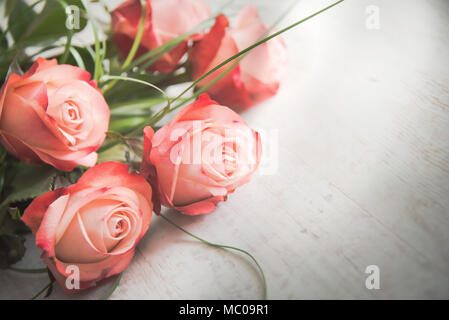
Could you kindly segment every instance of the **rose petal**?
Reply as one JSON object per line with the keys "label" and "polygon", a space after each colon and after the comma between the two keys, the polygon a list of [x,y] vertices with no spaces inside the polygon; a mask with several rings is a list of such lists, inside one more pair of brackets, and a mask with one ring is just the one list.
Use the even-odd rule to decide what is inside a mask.
{"label": "rose petal", "polygon": [[45,213],[50,205],[62,195],[66,194],[67,190],[66,188],[60,188],[53,191],[50,191],[34,199],[31,203],[26,209],[21,219],[31,230],[34,235],[37,232],[41,223]]}
{"label": "rose petal", "polygon": [[89,153],[86,157],[78,159],[76,162],[77,162],[77,165],[79,165],[87,167],[93,167],[96,163],[98,158],[98,154],[95,152]]}
{"label": "rose petal", "polygon": [[24,75],[24,77],[28,78],[32,76],[36,73],[43,70],[53,67],[57,65],[57,61],[56,59],[46,60],[45,58],[39,57],[37,59],[30,68]]}
{"label": "rose petal", "polygon": [[[0,127],[2,131],[24,142],[25,144],[49,149],[58,148],[64,148],[64,144],[59,140],[42,120],[42,115],[45,111],[46,105],[35,105],[33,104],[39,101],[44,101],[44,99],[30,100],[26,100],[14,92],[10,92],[7,96],[4,103],[15,107],[12,108],[4,108],[0,122]],[[41,95],[45,95],[45,91],[41,91]],[[33,95],[35,91],[33,87]]]}
{"label": "rose petal", "polygon": [[185,214],[190,215],[195,215],[206,214],[210,213],[215,210],[218,203],[226,200],[226,197],[220,196],[216,196],[218,197],[213,197],[197,202],[184,206],[179,206],[173,207],[177,210]]}
{"label": "rose petal", "polygon": [[67,204],[69,199],[69,194],[64,194],[56,199],[56,200],[49,205],[47,210],[45,213],[40,226],[36,233],[36,245],[42,250],[50,257],[54,257],[55,253],[56,231],[59,223],[64,213]]}
{"label": "rose petal", "polygon": [[39,57],[29,70],[24,75],[20,84],[21,86],[27,84],[34,82],[43,82],[58,87],[70,81],[76,80],[89,81],[91,77],[90,73],[78,67],[70,65],[58,65],[56,59],[49,60]]}
{"label": "rose petal", "polygon": [[[252,94],[255,94],[255,90],[248,81],[250,77],[260,82],[267,84],[278,84],[282,72],[285,68],[287,63],[287,58],[285,44],[281,37],[276,37],[260,45],[253,50],[240,62],[244,84]],[[232,30],[232,36],[239,50],[242,50],[261,39],[268,29],[259,17],[257,8],[253,6],[248,6],[239,11],[236,21],[236,25]]]}
{"label": "rose petal", "polygon": [[80,272],[80,290],[82,290],[96,285],[96,283],[108,277],[121,273],[130,263],[134,254],[134,249],[121,256],[111,256],[104,260],[99,262],[87,264],[75,264],[65,263],[57,259],[44,259],[45,262],[60,285],[66,293],[73,293],[79,290],[68,290],[65,283],[68,276],[73,276],[73,274],[68,271],[68,267],[74,265],[78,267]]}
{"label": "rose petal", "polygon": [[[59,260],[69,263],[94,263],[107,258],[107,255],[94,245],[87,231],[83,221],[79,213],[77,213],[74,217],[61,238],[55,246],[55,253]],[[101,232],[101,228],[92,234],[95,235]]]}
{"label": "rose petal", "polygon": [[0,132],[0,140],[3,146],[8,152],[14,156],[19,157],[19,154],[21,160],[26,163],[36,163],[34,164],[40,163],[40,159],[38,155],[29,147],[21,141],[5,133]]}
{"label": "rose petal", "polygon": [[[203,185],[195,183],[185,179],[179,178],[177,181],[176,187],[172,201],[173,205],[177,207],[181,207],[212,197],[211,192]],[[224,189],[224,195],[226,195],[226,189]]]}
{"label": "rose petal", "polygon": [[193,70],[193,74],[194,78],[198,78],[207,71],[216,55],[220,47],[225,34],[226,28],[230,25],[228,20],[225,15],[220,15],[216,17],[215,24],[207,34],[199,41],[195,43],[189,54],[189,58],[194,63],[192,64]]}
{"label": "rose petal", "polygon": [[[210,14],[210,9],[205,0],[151,0],[152,14],[152,20],[154,32],[158,37],[160,43],[165,43],[183,34],[192,30],[202,22],[208,18]],[[176,11],[172,9],[176,7]]]}
{"label": "rose petal", "polygon": [[[209,17],[209,8],[204,0],[147,0],[147,14],[144,26],[143,35],[136,57],[138,57],[164,44],[180,35],[187,33]],[[114,40],[123,58],[127,56],[130,49],[136,36],[141,17],[141,5],[139,0],[127,0],[111,13],[112,19],[111,20]],[[180,60],[186,52],[188,39],[186,39],[171,50],[160,57],[149,69],[166,73],[171,72],[178,65]],[[178,10],[172,10],[175,6]],[[189,38],[197,37],[195,35]]]}
{"label": "rose petal", "polygon": [[150,184],[152,188],[152,195],[153,209],[155,213],[159,215],[161,210],[161,205],[160,196],[158,190],[158,181],[156,168],[154,166],[151,162],[150,157],[151,152],[152,148],[152,139],[154,135],[154,130],[148,126],[144,128],[144,145],[143,158],[141,163],[141,167],[140,169],[141,173]]}
{"label": "rose petal", "polygon": [[6,80],[4,84],[1,89],[0,94],[0,116],[1,118],[5,98],[10,86],[11,86],[16,82],[20,80],[21,78],[19,75],[15,74],[11,74]]}
{"label": "rose petal", "polygon": [[142,176],[133,172],[129,173],[129,169],[128,165],[111,161],[101,163],[86,171],[78,181],[74,190],[89,187],[100,187],[105,185],[109,187],[120,186],[127,186],[151,200],[152,191],[150,186]]}
{"label": "rose petal", "polygon": [[213,100],[206,94],[202,94],[198,99],[198,100],[182,109],[177,116],[174,121],[196,121],[209,119],[213,119],[214,122],[230,123],[235,122],[246,124],[242,117],[228,107],[222,106]]}
{"label": "rose petal", "polygon": [[57,244],[64,234],[66,230],[80,209],[87,205],[87,204],[104,195],[104,193],[109,189],[105,187],[101,188],[86,188],[73,193],[73,191],[77,184],[67,187],[67,193],[70,194],[70,199],[67,205],[64,213],[59,222],[56,232],[56,242]]}

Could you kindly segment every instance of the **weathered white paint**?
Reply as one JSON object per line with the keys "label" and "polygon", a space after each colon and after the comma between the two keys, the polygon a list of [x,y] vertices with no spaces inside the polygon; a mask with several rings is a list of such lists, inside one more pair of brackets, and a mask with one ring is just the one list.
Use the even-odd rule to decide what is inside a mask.
{"label": "weathered white paint", "polygon": [[[170,211],[167,215],[192,232],[209,240],[247,249],[258,258],[268,277],[270,299],[328,298],[449,298],[449,3],[444,0],[347,0],[344,4],[310,21],[285,35],[290,57],[289,70],[277,96],[245,113],[244,117],[254,128],[279,129],[279,171],[273,176],[256,175],[250,184],[241,188],[211,215],[191,218]],[[255,299],[263,297],[260,278],[248,260],[238,255],[207,247],[194,241],[155,216],[148,233],[139,245],[135,258],[124,274],[121,285],[113,295],[115,299]],[[0,298],[29,298],[47,283],[46,275],[25,275],[0,270]],[[303,0],[282,25],[296,20],[331,2],[319,0]],[[380,269],[380,290],[367,290],[365,268],[376,264]],[[368,5],[379,6],[380,29],[367,29],[365,25]],[[19,266],[39,267],[38,253],[31,240],[26,244],[30,250]],[[281,1],[263,1],[259,3],[267,20],[280,11]],[[105,285],[73,298],[96,298],[109,287]],[[66,298],[57,287],[51,298]]]}

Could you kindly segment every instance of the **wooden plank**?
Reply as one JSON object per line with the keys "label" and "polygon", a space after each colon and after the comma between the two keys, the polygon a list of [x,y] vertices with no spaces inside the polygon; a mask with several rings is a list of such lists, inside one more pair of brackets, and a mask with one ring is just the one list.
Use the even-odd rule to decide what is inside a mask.
{"label": "wooden plank", "polygon": [[[375,1],[347,1],[341,6],[305,24],[284,37],[289,48],[290,64],[281,89],[276,97],[244,113],[245,119],[253,126],[266,131],[277,130],[279,137],[278,171],[273,175],[255,175],[251,183],[241,188],[210,216],[188,217],[169,211],[168,216],[190,231],[211,241],[240,247],[254,253],[264,268],[269,283],[270,299],[328,298],[449,298],[449,70],[448,63],[449,5],[445,0]],[[148,233],[139,245],[135,258],[125,273],[120,286],[112,296],[116,299],[255,299],[263,297],[260,276],[245,257],[199,244],[155,216]],[[22,275],[7,271],[0,271],[0,298],[28,298],[46,284],[45,275]],[[304,0],[288,17],[289,23],[326,5],[329,1]],[[365,286],[365,267],[378,264],[381,273],[380,290],[368,290]],[[366,7],[376,5],[380,11],[380,30],[366,29]],[[27,258],[18,265],[40,266],[38,252],[29,238]],[[99,297],[107,285],[70,298],[82,299]],[[273,2],[263,0],[260,6],[281,12],[282,8],[273,9]],[[56,288],[51,298],[66,298],[61,290]],[[269,18],[271,12],[265,11],[261,15]]]}

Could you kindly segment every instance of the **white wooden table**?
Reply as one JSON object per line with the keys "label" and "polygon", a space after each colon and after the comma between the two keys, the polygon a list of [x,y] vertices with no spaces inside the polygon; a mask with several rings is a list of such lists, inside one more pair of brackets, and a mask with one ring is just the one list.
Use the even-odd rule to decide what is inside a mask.
{"label": "white wooden table", "polygon": [[[271,299],[335,298],[339,299],[418,298],[449,298],[449,2],[445,0],[349,0],[284,35],[290,54],[289,70],[276,97],[244,113],[244,118],[255,128],[278,131],[278,171],[271,175],[256,174],[251,183],[241,188],[211,215],[191,218],[171,211],[166,214],[188,230],[211,241],[245,248],[255,255],[265,270]],[[252,264],[243,256],[211,248],[196,242],[155,215],[149,231],[138,246],[136,255],[112,298],[117,299],[258,299],[262,297],[260,277]],[[0,298],[29,298],[49,281],[46,275],[26,275],[0,270]],[[286,25],[330,3],[323,0],[302,0],[281,25]],[[380,290],[368,290],[365,286],[367,265],[377,265],[380,269]],[[27,243],[27,256],[17,266],[40,267],[39,253],[30,237]],[[268,20],[285,8],[283,1],[260,1],[263,16]],[[107,284],[98,288],[69,298],[97,298],[108,288]],[[373,10],[379,9],[380,29],[372,29]],[[57,285],[50,299],[67,298]]]}

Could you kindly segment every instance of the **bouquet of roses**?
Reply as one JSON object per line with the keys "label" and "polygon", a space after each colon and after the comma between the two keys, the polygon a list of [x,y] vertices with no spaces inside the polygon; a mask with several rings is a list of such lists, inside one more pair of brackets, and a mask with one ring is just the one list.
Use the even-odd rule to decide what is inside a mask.
{"label": "bouquet of roses", "polygon": [[[59,282],[65,291],[70,292],[93,286],[102,279],[121,274],[132,259],[135,247],[149,227],[153,211],[160,216],[162,205],[187,215],[207,214],[239,187],[249,182],[261,159],[261,138],[238,113],[276,94],[282,71],[286,66],[286,48],[280,34],[341,2],[336,3],[277,32],[262,22],[255,6],[241,8],[232,23],[221,11],[212,14],[206,0],[127,0],[115,8],[85,0],[9,1],[3,2],[0,41],[0,144],[0,267],[25,272],[34,271],[12,267],[25,253],[23,234],[32,231],[51,279]],[[107,13],[105,21],[94,15],[98,8]],[[262,271],[254,257],[239,248],[220,246],[246,253]],[[85,33],[92,35],[93,41],[86,40]],[[175,223],[161,214],[169,223]]]}

